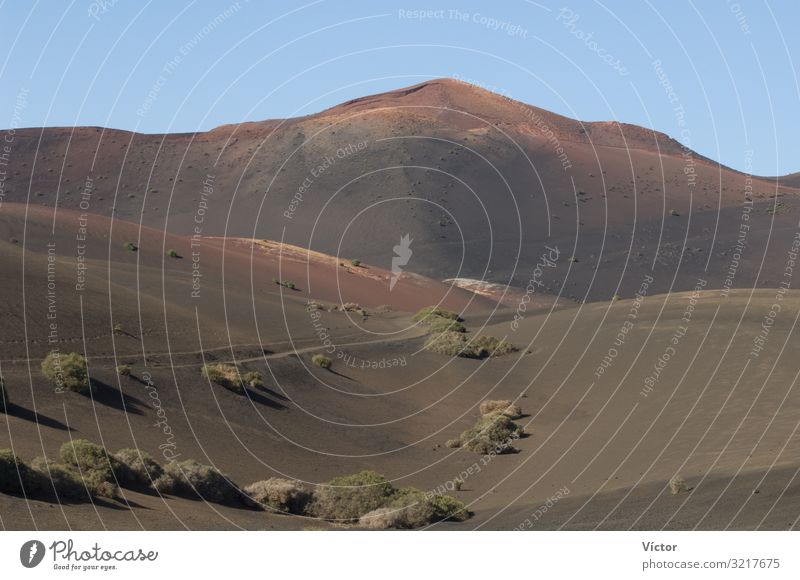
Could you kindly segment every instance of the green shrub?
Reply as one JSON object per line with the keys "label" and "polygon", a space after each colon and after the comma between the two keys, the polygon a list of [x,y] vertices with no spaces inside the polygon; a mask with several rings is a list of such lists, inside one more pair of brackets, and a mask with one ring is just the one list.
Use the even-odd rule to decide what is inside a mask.
{"label": "green shrub", "polygon": [[168,249],[167,255],[172,258],[180,258],[180,255],[174,249],[170,249],[169,251]]}
{"label": "green shrub", "polygon": [[411,318],[415,322],[419,322],[423,324],[429,324],[438,318],[442,318],[451,320],[460,321],[461,320],[456,313],[442,309],[438,306],[429,306],[421,309]]}
{"label": "green shrub", "polygon": [[165,465],[163,474],[156,482],[156,489],[164,493],[190,498],[199,497],[204,500],[216,503],[233,503],[237,501],[246,501],[247,497],[238,487],[216,468],[201,464],[194,460],[190,459],[181,462],[173,461]]}
{"label": "green shrub", "polygon": [[245,487],[244,492],[258,503],[281,512],[293,514],[303,514],[310,500],[312,495],[300,482],[281,478],[271,478],[266,480],[255,482]]}
{"label": "green shrub", "polygon": [[293,282],[289,281],[281,280],[277,278],[272,278],[273,282],[276,284],[292,290],[296,289],[296,285]]}
{"label": "green shrub", "polygon": [[448,318],[434,317],[428,326],[428,332],[432,334],[446,332],[466,333],[466,327],[460,322]]}
{"label": "green shrub", "polygon": [[138,486],[151,487],[164,473],[163,467],[150,455],[138,449],[130,448],[126,448],[115,452],[114,457],[120,466],[116,472],[117,478],[121,485]]}
{"label": "green shrub", "polygon": [[62,461],[65,465],[74,470],[83,481],[92,495],[114,498],[118,497],[119,491],[115,481],[115,474],[123,469],[123,465],[103,447],[84,439],[78,439],[66,442],[61,446],[59,454]]}
{"label": "green shrub", "polygon": [[475,358],[484,358],[488,356],[494,357],[508,354],[517,350],[512,344],[505,340],[490,336],[478,336],[471,341],[470,348]]}
{"label": "green shrub", "polygon": [[116,367],[117,374],[121,377],[126,377],[131,375],[131,367],[128,365],[124,364]]}
{"label": "green shrub", "polygon": [[319,367],[326,369],[330,369],[332,365],[332,360],[328,357],[321,354],[315,354],[312,358],[312,363]]}
{"label": "green shrub", "polygon": [[467,356],[466,352],[467,348],[467,337],[462,333],[446,331],[431,336],[425,341],[424,348],[427,350],[435,353],[453,357],[458,356]]}
{"label": "green shrub", "polygon": [[75,353],[62,354],[58,352],[50,352],[40,365],[44,376],[56,386],[85,395],[90,394],[93,389],[88,374],[87,361],[82,355]]}
{"label": "green shrub", "polygon": [[245,393],[243,382],[238,370],[234,365],[222,363],[209,363],[201,366],[201,373],[210,381],[240,395]]}
{"label": "green shrub", "polygon": [[356,521],[362,516],[385,505],[395,495],[395,488],[382,476],[373,471],[362,471],[355,474],[332,479],[328,484],[317,489],[310,509],[315,516],[325,519],[346,522]]}
{"label": "green shrub", "polygon": [[372,511],[362,516],[359,520],[359,525],[373,529],[410,529],[419,528],[437,522],[447,520],[464,521],[469,517],[469,513],[464,503],[450,496],[438,495],[430,496],[415,488],[403,488],[396,491],[392,500],[385,506]]}
{"label": "green shrub", "polygon": [[256,371],[251,371],[244,374],[242,378],[243,383],[252,388],[257,388],[263,386],[263,378],[260,372]]}
{"label": "green shrub", "polygon": [[358,267],[361,266],[361,261],[357,259],[355,259],[351,261],[351,265],[354,267]]}
{"label": "green shrub", "polygon": [[135,243],[131,242],[126,242],[123,244],[123,248],[128,251],[135,252],[138,250],[138,246]]}
{"label": "green shrub", "polygon": [[480,417],[473,427],[463,432],[454,447],[463,447],[471,451],[483,454],[488,454],[492,452],[505,453],[513,450],[511,442],[522,434],[523,428],[501,412],[496,412]]}
{"label": "green shrub", "polygon": [[450,496],[444,495],[436,495],[429,499],[433,507],[435,521],[442,521],[446,520],[459,521],[464,521],[470,517],[469,512],[463,502]]}
{"label": "green shrub", "polygon": [[480,405],[479,410],[481,415],[488,415],[497,412],[501,413],[512,419],[519,419],[522,415],[522,410],[518,405],[514,404],[509,400],[484,400]]}
{"label": "green shrub", "polygon": [[14,455],[10,449],[0,449],[0,492],[8,494],[22,495],[31,493],[31,489],[32,485],[35,481],[35,475],[29,467],[24,462]]}
{"label": "green shrub", "polygon": [[31,468],[41,477],[42,485],[42,496],[47,497],[55,496],[56,501],[86,501],[89,497],[91,492],[74,470],[65,465],[49,461],[41,456],[31,461]]}

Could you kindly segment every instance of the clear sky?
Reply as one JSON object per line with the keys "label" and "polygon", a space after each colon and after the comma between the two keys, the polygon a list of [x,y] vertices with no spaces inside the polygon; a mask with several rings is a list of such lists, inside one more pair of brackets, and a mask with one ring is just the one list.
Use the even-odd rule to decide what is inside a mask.
{"label": "clear sky", "polygon": [[[738,169],[766,176],[800,171],[800,85],[797,68],[800,64],[800,3],[790,0],[673,0],[615,1],[565,0],[558,2],[518,0],[468,1],[252,1],[8,0],[0,4],[5,49],[0,68],[0,127],[95,125],[154,133],[205,130],[222,124],[311,113],[354,97],[409,85],[438,77],[456,77],[555,112],[584,120],[618,120],[652,127],[675,137],[702,154]],[[752,167],[746,166],[747,150],[752,150]]]}

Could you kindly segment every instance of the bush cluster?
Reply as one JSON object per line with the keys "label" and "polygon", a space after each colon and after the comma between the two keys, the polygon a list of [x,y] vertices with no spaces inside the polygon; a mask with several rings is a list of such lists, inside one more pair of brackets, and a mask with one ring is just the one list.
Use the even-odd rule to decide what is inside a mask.
{"label": "bush cluster", "polygon": [[245,394],[245,385],[254,388],[263,386],[263,378],[260,372],[255,371],[251,371],[242,375],[237,367],[231,364],[223,363],[207,363],[201,367],[201,372],[203,376],[213,383],[223,387],[231,391],[241,395]]}
{"label": "bush cluster", "polygon": [[517,415],[521,415],[521,411],[517,406],[514,410],[509,407],[498,409],[482,415],[472,427],[462,432],[459,438],[447,441],[446,445],[451,448],[462,447],[470,451],[485,454],[495,453],[499,454],[512,452],[514,450],[512,442],[524,432],[523,428],[512,420],[506,413],[520,411]]}
{"label": "bush cluster", "polygon": [[312,356],[312,363],[319,367],[326,369],[330,369],[332,365],[332,360],[328,357],[321,354],[316,354]]}
{"label": "bush cluster", "polygon": [[52,352],[41,362],[41,369],[45,377],[57,387],[62,388],[85,395],[92,393],[93,387],[89,378],[86,358],[77,353],[63,354],[59,352]]}
{"label": "bush cluster", "polygon": [[505,340],[489,336],[467,336],[467,328],[457,314],[443,309],[437,306],[429,306],[418,311],[411,319],[424,325],[430,335],[423,348],[435,353],[453,357],[475,358],[479,359],[507,354],[516,350],[512,344]]}

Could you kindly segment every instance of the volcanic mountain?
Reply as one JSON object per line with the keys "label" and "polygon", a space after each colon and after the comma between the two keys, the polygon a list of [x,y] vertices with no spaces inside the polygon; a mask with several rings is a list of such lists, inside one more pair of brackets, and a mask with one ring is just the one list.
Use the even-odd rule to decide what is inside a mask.
{"label": "volcanic mountain", "polygon": [[[277,240],[323,253],[361,260],[390,270],[398,240],[408,235],[412,254],[403,269],[437,279],[467,278],[525,287],[546,247],[557,249],[560,258],[541,280],[540,291],[577,299],[601,300],[634,293],[645,274],[654,273],[654,291],[691,289],[700,275],[719,285],[752,287],[760,268],[761,282],[780,278],[780,264],[766,258],[771,242],[782,252],[793,231],[796,179],[752,178],[700,156],[660,132],[616,122],[581,123],[455,80],[442,79],[347,102],[311,116],[223,126],[205,133],[149,135],[99,128],[51,128],[16,130],[4,188],[5,201],[26,202],[115,217],[179,235],[226,236]],[[746,245],[732,278],[728,257],[738,244],[744,212],[753,217]]]}

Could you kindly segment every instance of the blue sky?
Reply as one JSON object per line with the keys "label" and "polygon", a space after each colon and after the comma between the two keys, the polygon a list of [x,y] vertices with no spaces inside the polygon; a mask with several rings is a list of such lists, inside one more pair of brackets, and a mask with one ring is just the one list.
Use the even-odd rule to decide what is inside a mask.
{"label": "blue sky", "polygon": [[[800,66],[800,39],[794,30],[800,19],[800,3],[757,0],[667,1],[594,1],[532,2],[527,0],[418,2],[320,0],[271,2],[237,1],[153,2],[126,0],[45,0],[37,2],[18,0],[0,4],[6,51],[0,70],[0,127],[98,125],[152,133],[205,130],[222,124],[311,113],[351,98],[442,77],[461,78],[546,109],[584,120],[615,120],[649,126],[674,136],[700,153],[738,169],[766,176],[800,171],[800,87],[796,67]],[[752,150],[752,168],[745,164]]]}

